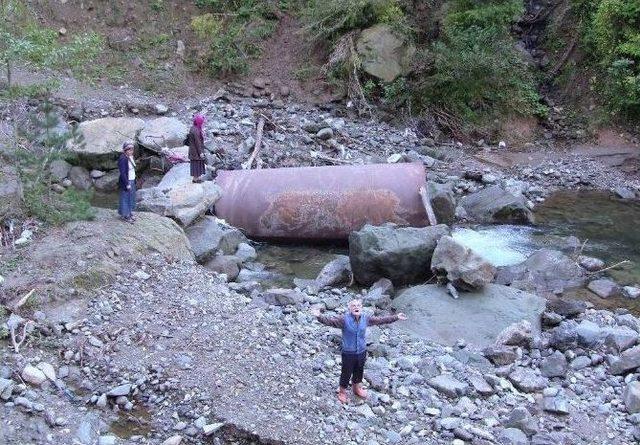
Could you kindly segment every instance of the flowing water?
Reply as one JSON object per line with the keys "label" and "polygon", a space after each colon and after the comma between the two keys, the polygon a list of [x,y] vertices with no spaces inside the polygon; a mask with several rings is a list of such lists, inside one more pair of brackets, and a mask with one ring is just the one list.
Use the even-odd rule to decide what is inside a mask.
{"label": "flowing water", "polygon": [[536,221],[547,234],[564,236],[576,235],[583,242],[587,241],[583,253],[600,258],[610,265],[626,260],[632,261],[632,265],[609,271],[610,275],[622,285],[640,284],[640,202],[620,199],[606,192],[584,191],[560,191],[551,196],[536,210]]}
{"label": "flowing water", "polygon": [[[518,226],[502,225],[455,229],[453,233],[454,238],[497,266],[503,266],[516,264],[522,261],[535,250],[545,247],[572,253],[572,249],[568,248],[566,240],[567,236],[576,236],[584,245],[583,254],[601,258],[608,266],[627,260],[631,263],[605,272],[621,285],[640,285],[640,202],[621,200],[608,193],[589,191],[561,191],[552,195],[542,204],[537,207],[535,212],[536,226]],[[640,315],[640,301],[621,297],[601,299],[584,288],[567,292],[565,296],[588,300],[600,307],[614,309],[622,306]]]}
{"label": "flowing water", "polygon": [[257,250],[258,256],[257,261],[265,265],[267,270],[277,274],[270,284],[278,286],[293,286],[293,278],[310,279],[314,279],[325,265],[336,258],[339,255],[348,255],[348,249],[344,246],[325,245],[319,246],[284,244],[271,244],[265,243],[258,246]]}
{"label": "flowing water", "polygon": [[[453,229],[453,236],[457,241],[470,248],[497,266],[505,266],[520,263],[536,250],[543,248],[561,250],[568,254],[575,253],[575,248],[568,247],[566,237],[575,236],[584,244],[583,254],[600,258],[609,266],[627,259],[632,263],[606,272],[621,285],[640,285],[640,203],[636,201],[621,200],[606,192],[568,190],[554,193],[535,210],[536,224],[532,226],[498,225],[461,227]],[[266,270],[276,272],[281,278],[273,284],[286,286],[292,284],[294,278],[314,278],[324,265],[335,258],[336,254],[348,254],[347,248],[334,246],[279,245],[264,244],[258,248],[258,261],[266,266]],[[623,297],[603,300],[584,290],[572,293],[574,297],[588,299],[602,307],[626,307],[640,314],[640,301],[629,300]]]}

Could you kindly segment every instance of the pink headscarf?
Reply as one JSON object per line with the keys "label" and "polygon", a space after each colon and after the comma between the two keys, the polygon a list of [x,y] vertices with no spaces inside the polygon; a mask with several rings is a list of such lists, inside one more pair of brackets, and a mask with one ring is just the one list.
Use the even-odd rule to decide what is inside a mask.
{"label": "pink headscarf", "polygon": [[200,132],[201,137],[203,137],[203,128],[202,128],[205,121],[205,117],[204,116],[200,114],[196,114],[193,118],[193,125],[197,127]]}

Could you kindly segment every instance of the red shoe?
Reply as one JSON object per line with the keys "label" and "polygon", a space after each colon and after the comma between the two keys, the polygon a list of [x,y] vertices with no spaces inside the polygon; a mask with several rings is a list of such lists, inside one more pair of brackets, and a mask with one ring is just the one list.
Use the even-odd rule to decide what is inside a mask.
{"label": "red shoe", "polygon": [[358,397],[365,399],[367,398],[367,392],[362,386],[360,383],[353,385],[353,393]]}
{"label": "red shoe", "polygon": [[346,404],[348,400],[347,393],[345,388],[339,388],[338,393],[338,399],[341,403]]}

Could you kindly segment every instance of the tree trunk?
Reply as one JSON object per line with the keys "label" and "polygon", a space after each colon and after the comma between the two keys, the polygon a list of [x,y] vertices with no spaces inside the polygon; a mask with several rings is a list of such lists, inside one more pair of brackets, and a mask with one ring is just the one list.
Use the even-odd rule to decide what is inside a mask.
{"label": "tree trunk", "polygon": [[8,59],[7,58],[6,65],[6,69],[7,83],[8,89],[10,89],[12,85],[12,76],[11,61]]}

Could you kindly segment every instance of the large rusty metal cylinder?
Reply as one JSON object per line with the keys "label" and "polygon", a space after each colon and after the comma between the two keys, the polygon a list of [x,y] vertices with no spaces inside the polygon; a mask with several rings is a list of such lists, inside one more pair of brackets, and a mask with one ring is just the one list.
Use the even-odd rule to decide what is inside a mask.
{"label": "large rusty metal cylinder", "polygon": [[222,196],[215,205],[216,215],[236,227],[243,229],[248,236],[260,239],[305,240],[346,240],[350,232],[362,228],[365,224],[380,225],[388,222],[422,228],[428,224],[426,214],[418,190],[425,185],[425,173],[423,165],[419,163],[286,168],[271,169],[218,171],[216,182],[223,190]]}

